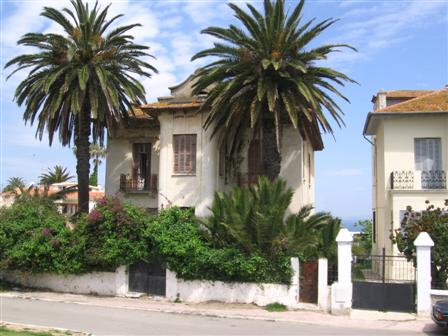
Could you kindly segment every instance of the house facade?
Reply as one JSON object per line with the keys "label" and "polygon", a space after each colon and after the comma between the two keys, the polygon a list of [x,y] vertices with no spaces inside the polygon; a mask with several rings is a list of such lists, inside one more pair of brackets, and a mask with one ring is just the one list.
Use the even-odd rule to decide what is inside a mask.
{"label": "house facade", "polygon": [[[127,122],[123,122],[115,133],[109,135],[106,163],[106,195],[118,194],[120,198],[154,212],[172,205],[194,208],[196,216],[207,216],[216,191],[226,191],[237,185],[245,185],[253,183],[261,172],[260,168],[262,163],[257,137],[251,142],[247,141],[243,144],[236,174],[227,174],[228,170],[224,148],[217,137],[211,137],[211,131],[203,129],[206,113],[199,111],[206,92],[198,96],[192,94],[193,79],[191,75],[187,80],[170,88],[171,93],[170,97],[160,97],[157,102],[144,105],[135,109],[134,114]],[[282,162],[280,175],[294,191],[293,199],[289,212],[297,212],[302,205],[314,203],[314,151],[323,149],[320,133],[313,141],[305,141],[293,127],[283,126],[281,145]]]}
{"label": "house facade", "polygon": [[372,254],[381,254],[384,247],[387,254],[398,254],[397,246],[391,244],[390,235],[392,231],[399,228],[408,205],[415,210],[420,211],[425,210],[427,205],[425,201],[429,201],[437,206],[443,206],[448,196],[446,176],[448,168],[448,87],[441,90],[412,90],[380,91],[373,97],[374,111],[369,113],[366,120],[364,130],[364,136],[369,136],[372,144],[372,183],[373,227],[373,247]]}

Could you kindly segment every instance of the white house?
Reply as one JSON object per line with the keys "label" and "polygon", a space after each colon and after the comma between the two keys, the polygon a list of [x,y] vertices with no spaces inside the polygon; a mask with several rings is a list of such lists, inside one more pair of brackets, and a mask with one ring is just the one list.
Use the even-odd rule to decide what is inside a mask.
{"label": "white house", "polygon": [[[117,131],[109,135],[106,164],[106,195],[118,194],[121,198],[154,212],[171,205],[194,208],[197,216],[207,216],[215,191],[224,191],[235,185],[251,184],[260,173],[261,159],[256,141],[244,144],[238,174],[231,178],[225,176],[226,165],[223,149],[216,138],[211,139],[209,130],[204,130],[203,126],[206,115],[198,112],[204,96],[192,96],[192,76],[186,80],[170,88],[171,96],[158,98],[157,102],[144,105],[135,109],[135,115],[129,121],[122,123]],[[303,205],[314,203],[314,151],[323,149],[320,133],[316,132],[316,137],[310,141],[303,140],[298,131],[284,124],[281,142],[281,152],[282,158],[280,174],[294,191],[293,201],[289,210],[295,212]]]}
{"label": "white house", "polygon": [[369,113],[365,122],[364,135],[369,136],[372,144],[373,171],[372,182],[373,216],[374,220],[373,235],[373,254],[380,254],[383,247],[388,254],[395,254],[399,251],[392,244],[390,238],[391,231],[399,228],[407,206],[419,211],[426,209],[426,199],[438,206],[443,206],[445,201],[448,197],[446,175],[448,168],[448,87],[441,90],[414,90],[380,91],[373,97],[374,111]]}

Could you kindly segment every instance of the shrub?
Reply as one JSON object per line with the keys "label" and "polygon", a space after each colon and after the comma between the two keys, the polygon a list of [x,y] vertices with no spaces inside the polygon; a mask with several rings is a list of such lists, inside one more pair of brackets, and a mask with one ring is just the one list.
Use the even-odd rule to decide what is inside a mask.
{"label": "shrub", "polygon": [[30,197],[21,199],[8,208],[1,208],[0,213],[0,251],[1,267],[11,269],[35,272],[45,272],[68,273],[82,271],[82,254],[76,253],[77,245],[76,239],[72,239],[71,233],[65,224],[65,219],[57,210],[52,202],[44,198],[37,198]]}
{"label": "shrub", "polygon": [[101,271],[113,271],[121,265],[127,265],[139,260],[147,260],[150,253],[150,248],[148,245],[148,240],[145,234],[145,229],[149,222],[149,218],[141,209],[129,204],[122,204],[118,197],[108,197],[98,201],[96,208],[79,220],[72,234],[79,239],[85,247],[83,252],[85,255],[85,267],[90,270]]}
{"label": "shrub", "polygon": [[277,254],[275,262],[258,253],[246,253],[240,249],[231,246],[219,248],[212,246],[206,238],[206,233],[193,218],[191,212],[174,207],[160,213],[148,227],[147,235],[151,240],[154,250],[167,264],[170,269],[176,272],[179,277],[188,280],[199,279],[229,281],[282,283],[289,284],[292,273],[289,259],[286,255]]}
{"label": "shrub", "polygon": [[340,220],[333,218],[329,213],[321,212],[313,213],[313,206],[304,206],[297,213],[286,216],[288,208],[292,200],[293,193],[284,180],[278,179],[271,181],[261,176],[256,184],[248,188],[235,187],[230,193],[221,194],[217,192],[211,208],[212,215],[202,223],[207,227],[210,240],[215,247],[235,247],[249,253],[254,253],[262,255],[274,262],[278,255],[298,256],[302,259],[314,258],[322,255],[327,256],[333,256],[336,251],[336,244],[334,240],[339,230]]}
{"label": "shrub", "polygon": [[[432,283],[436,289],[439,285],[443,289],[447,289],[448,269],[448,208],[444,208],[436,207],[427,201],[427,207],[425,211],[419,212],[415,211],[409,206],[408,206],[400,228],[396,230],[391,235],[392,242],[396,244],[400,252],[404,253],[408,260],[413,260],[415,264],[415,254],[416,250],[414,242],[420,232],[427,232],[434,242],[434,246],[431,250],[431,271]],[[445,200],[445,206],[448,206],[448,200]]]}

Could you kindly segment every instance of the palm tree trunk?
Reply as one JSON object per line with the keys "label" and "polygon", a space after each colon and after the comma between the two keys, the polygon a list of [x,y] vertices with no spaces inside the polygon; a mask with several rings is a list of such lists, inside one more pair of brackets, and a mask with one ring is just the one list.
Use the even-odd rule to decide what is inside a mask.
{"label": "palm tree trunk", "polygon": [[86,105],[82,112],[78,114],[77,122],[78,130],[75,129],[76,135],[75,144],[77,149],[76,153],[77,159],[77,165],[76,167],[78,179],[78,208],[80,213],[87,213],[89,210],[89,187],[90,155],[89,148],[90,144],[89,140],[90,134],[90,107]]}
{"label": "palm tree trunk", "polygon": [[263,165],[264,175],[268,177],[271,181],[275,179],[279,176],[280,172],[281,164],[281,155],[278,149],[277,143],[279,140],[277,137],[276,127],[275,124],[274,119],[265,117],[263,120],[263,128],[262,141]]}

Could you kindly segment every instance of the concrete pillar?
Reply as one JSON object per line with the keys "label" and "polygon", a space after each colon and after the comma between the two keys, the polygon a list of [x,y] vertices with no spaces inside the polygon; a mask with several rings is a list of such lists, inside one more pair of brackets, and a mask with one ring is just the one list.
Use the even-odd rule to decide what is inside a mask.
{"label": "concrete pillar", "polygon": [[319,258],[318,263],[318,305],[321,310],[327,311],[328,309],[328,293],[329,295],[328,286],[328,260],[325,258]]}
{"label": "concrete pillar", "polygon": [[201,163],[201,182],[199,203],[195,208],[195,214],[199,217],[205,217],[211,214],[209,208],[210,208],[214,198],[214,194],[216,190],[218,170],[217,168],[218,158],[218,146],[217,137],[210,138],[212,127],[210,127],[208,131],[202,131],[201,142],[201,153],[199,159]]}
{"label": "concrete pillar", "polygon": [[431,248],[435,244],[427,232],[421,232],[414,242],[417,252],[417,314],[421,316],[428,316],[431,311]]}
{"label": "concrete pillar", "polygon": [[167,114],[160,114],[158,118],[160,125],[160,134],[159,138],[160,146],[159,160],[158,181],[158,206],[159,210],[169,207],[168,182],[171,176],[172,172],[171,162],[170,157],[170,153],[171,149],[169,145],[172,141],[171,139],[172,135],[171,128],[172,130],[172,118]]}
{"label": "concrete pillar", "polygon": [[116,270],[115,274],[116,288],[116,295],[119,296],[126,296],[127,293],[128,295],[129,287],[129,273],[127,267],[128,266],[119,266]]}
{"label": "concrete pillar", "polygon": [[289,294],[292,303],[296,303],[299,302],[299,279],[300,275],[299,270],[299,259],[296,257],[292,257],[290,260],[293,272],[291,280],[291,284]]}
{"label": "concrete pillar", "polygon": [[331,313],[337,315],[350,314],[352,302],[352,292],[351,271],[352,253],[351,251],[353,238],[349,231],[345,228],[340,230],[336,240],[338,247],[338,281],[332,285],[331,296]]}

